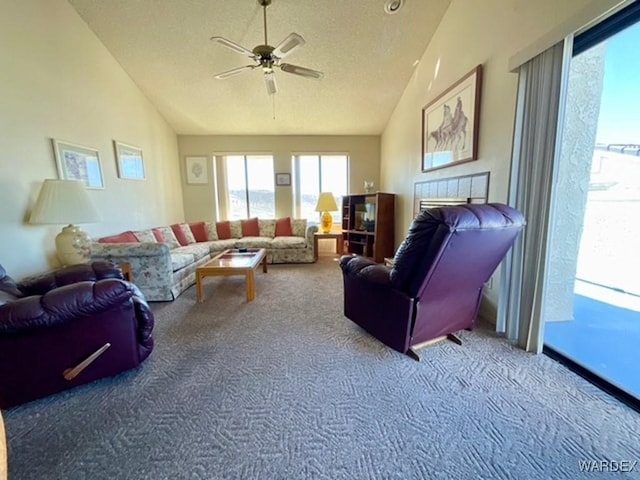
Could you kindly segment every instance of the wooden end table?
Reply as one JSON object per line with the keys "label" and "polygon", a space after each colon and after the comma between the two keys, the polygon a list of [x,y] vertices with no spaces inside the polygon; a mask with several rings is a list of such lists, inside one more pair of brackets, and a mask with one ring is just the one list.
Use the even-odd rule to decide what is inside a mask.
{"label": "wooden end table", "polygon": [[318,261],[318,240],[323,239],[335,239],[336,243],[336,254],[340,256],[343,252],[343,236],[342,232],[330,232],[326,233],[320,232],[315,232],[314,235],[314,261]]}
{"label": "wooden end table", "polygon": [[203,279],[209,276],[225,276],[244,275],[246,278],[246,295],[247,301],[252,301],[255,297],[255,271],[260,264],[262,264],[263,272],[267,274],[267,258],[265,249],[250,248],[248,249],[228,249],[214,257],[208,262],[196,269],[196,277],[197,299],[198,303],[203,303]]}

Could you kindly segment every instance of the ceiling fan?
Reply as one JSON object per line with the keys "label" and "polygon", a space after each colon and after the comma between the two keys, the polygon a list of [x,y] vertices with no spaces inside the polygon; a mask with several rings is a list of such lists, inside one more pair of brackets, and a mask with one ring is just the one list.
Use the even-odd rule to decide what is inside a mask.
{"label": "ceiling fan", "polygon": [[263,7],[264,38],[264,44],[258,45],[251,50],[223,37],[213,36],[211,40],[252,59],[256,63],[232,69],[215,75],[215,79],[225,79],[259,67],[263,70],[267,91],[269,95],[275,94],[278,90],[273,68],[278,68],[284,72],[312,79],[320,79],[324,76],[323,72],[287,63],[280,63],[283,59],[305,43],[304,39],[296,33],[291,33],[279,44],[275,47],[269,45],[267,37],[267,19],[266,10],[273,0],[257,0],[258,4]]}

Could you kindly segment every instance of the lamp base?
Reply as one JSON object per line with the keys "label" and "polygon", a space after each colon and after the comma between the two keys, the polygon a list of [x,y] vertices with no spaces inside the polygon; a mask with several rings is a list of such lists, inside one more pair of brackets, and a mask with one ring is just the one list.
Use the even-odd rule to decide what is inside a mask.
{"label": "lamp base", "polygon": [[90,240],[87,234],[78,227],[70,224],[62,229],[61,233],[56,236],[56,245],[58,260],[64,265],[69,265],[87,263],[90,259],[91,255]]}
{"label": "lamp base", "polygon": [[333,226],[333,218],[331,214],[327,211],[324,211],[321,217],[321,223],[320,228],[322,231],[322,233],[329,233],[331,230]]}

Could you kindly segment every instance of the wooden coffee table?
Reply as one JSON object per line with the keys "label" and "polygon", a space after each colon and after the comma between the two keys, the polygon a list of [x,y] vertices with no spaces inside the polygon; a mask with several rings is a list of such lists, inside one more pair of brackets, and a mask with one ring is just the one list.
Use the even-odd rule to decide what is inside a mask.
{"label": "wooden coffee table", "polygon": [[196,269],[196,277],[197,299],[198,303],[203,302],[203,278],[210,276],[224,276],[245,275],[246,279],[246,293],[247,301],[252,301],[255,297],[255,269],[262,263],[264,273],[267,273],[267,258],[265,249],[250,248],[246,249],[228,249],[214,257],[208,262]]}

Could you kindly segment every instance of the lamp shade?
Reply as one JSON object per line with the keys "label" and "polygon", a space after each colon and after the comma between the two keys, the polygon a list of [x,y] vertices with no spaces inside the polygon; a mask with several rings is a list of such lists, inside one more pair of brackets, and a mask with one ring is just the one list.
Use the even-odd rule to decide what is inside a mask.
{"label": "lamp shade", "polygon": [[74,224],[79,223],[90,223],[100,221],[100,216],[87,192],[83,183],[73,180],[58,180],[46,179],[43,184],[29,219],[29,223],[48,224],[68,224],[56,237],[56,247],[58,258],[63,265],[68,265],[84,263],[90,260],[91,254],[90,240],[86,233]]}
{"label": "lamp shade", "polygon": [[82,182],[73,180],[61,180],[45,179],[29,219],[29,223],[44,224],[71,224],[90,223],[100,221],[100,215],[88,194]]}
{"label": "lamp shade", "polygon": [[331,192],[321,192],[316,206],[315,210],[319,212],[324,212],[337,211],[338,209],[334,196]]}

